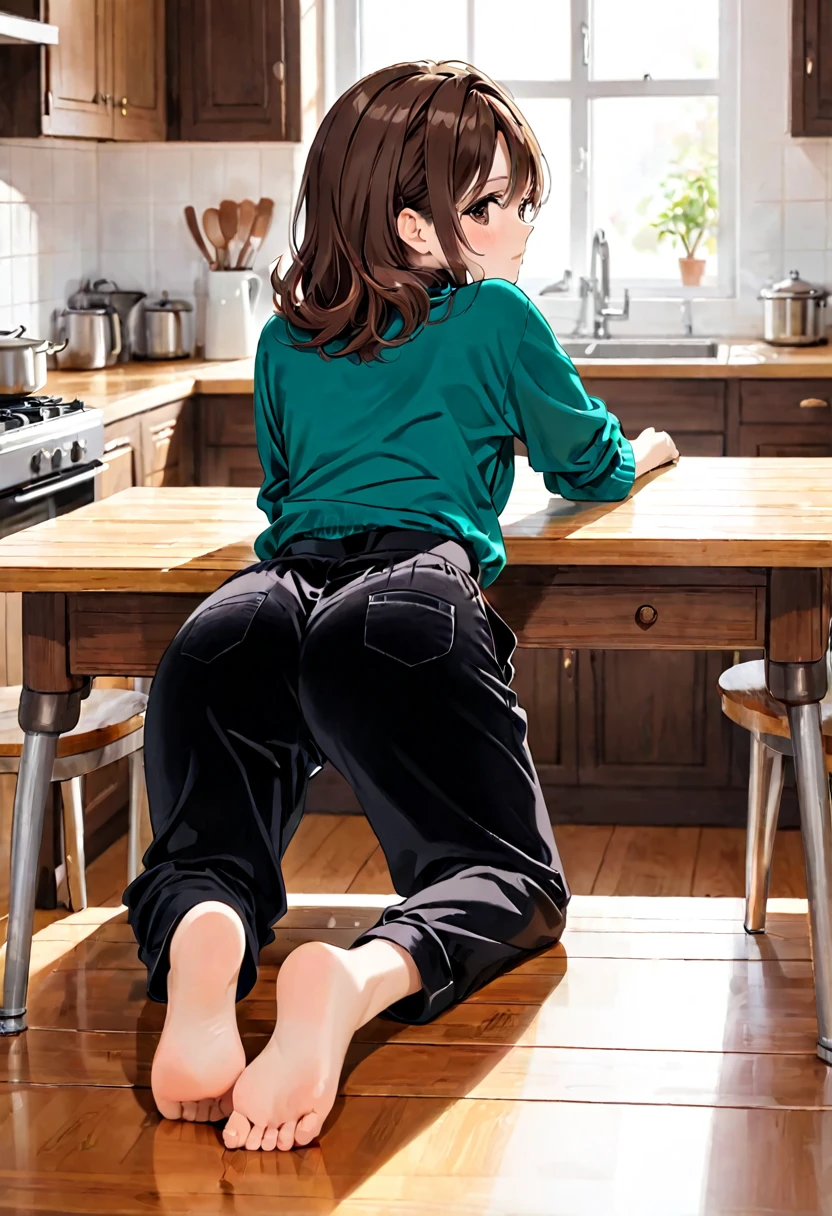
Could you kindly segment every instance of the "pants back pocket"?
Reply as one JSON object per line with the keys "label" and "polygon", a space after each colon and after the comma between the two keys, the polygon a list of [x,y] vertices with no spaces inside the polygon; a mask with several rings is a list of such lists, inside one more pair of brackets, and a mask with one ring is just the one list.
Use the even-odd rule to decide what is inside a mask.
{"label": "pants back pocket", "polygon": [[253,620],[266,596],[266,592],[254,593],[249,592],[227,597],[198,611],[189,628],[181,648],[181,653],[205,663],[210,663],[240,644],[246,636]]}
{"label": "pants back pocket", "polygon": [[365,646],[409,666],[415,666],[446,655],[451,649],[455,633],[455,605],[431,594],[413,589],[380,591],[370,595],[366,613],[364,639]]}

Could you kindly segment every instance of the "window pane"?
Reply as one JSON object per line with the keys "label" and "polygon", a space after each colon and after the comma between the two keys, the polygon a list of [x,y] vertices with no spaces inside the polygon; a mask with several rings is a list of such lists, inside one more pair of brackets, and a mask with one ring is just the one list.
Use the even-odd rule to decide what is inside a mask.
{"label": "window pane", "polygon": [[[684,256],[684,249],[666,240],[659,244],[650,222],[665,205],[660,184],[667,173],[677,169],[693,169],[717,162],[717,99],[713,97],[663,97],[659,98],[608,98],[595,100],[591,107],[591,226],[605,228],[610,247],[612,274],[616,280],[665,279],[679,281],[678,257]],[[706,283],[718,274],[715,248],[706,249],[704,239],[696,256],[707,256]]]}
{"label": "window pane", "polygon": [[571,74],[571,58],[570,0],[527,0],[509,14],[505,0],[475,0],[473,64],[495,80],[568,80]]}
{"label": "window pane", "polygon": [[551,184],[548,200],[541,209],[534,223],[534,229],[530,236],[521,270],[520,284],[530,278],[545,278],[547,282],[560,279],[564,270],[570,263],[570,105],[569,99],[532,99],[517,97],[516,103],[540,144],[548,165]]}
{"label": "window pane", "polygon": [[719,0],[699,0],[693,5],[681,0],[600,0],[592,0],[591,33],[591,71],[593,79],[606,80],[642,79],[648,73],[655,79],[714,78],[718,76]]}
{"label": "window pane", "polygon": [[467,0],[421,0],[416,9],[400,0],[361,0],[361,59],[360,72],[362,76],[398,62],[425,59],[441,60],[452,59],[467,61]]}

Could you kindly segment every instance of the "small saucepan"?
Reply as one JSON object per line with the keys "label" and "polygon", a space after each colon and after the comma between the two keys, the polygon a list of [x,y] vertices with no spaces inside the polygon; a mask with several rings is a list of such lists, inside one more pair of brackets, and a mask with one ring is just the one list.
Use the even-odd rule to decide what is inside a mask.
{"label": "small saucepan", "polygon": [[55,343],[48,340],[22,337],[26,327],[21,325],[14,331],[0,331],[0,398],[36,395],[45,385],[47,380],[47,357],[64,348],[67,342]]}

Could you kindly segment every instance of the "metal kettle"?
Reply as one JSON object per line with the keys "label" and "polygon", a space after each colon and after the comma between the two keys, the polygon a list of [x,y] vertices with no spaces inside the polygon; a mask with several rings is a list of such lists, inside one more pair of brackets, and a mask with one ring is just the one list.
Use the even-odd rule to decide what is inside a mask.
{"label": "metal kettle", "polygon": [[54,353],[59,368],[85,370],[104,368],[115,364],[122,350],[121,323],[117,311],[111,306],[88,308],[66,308],[57,315],[57,338],[65,344]]}
{"label": "metal kettle", "polygon": [[128,362],[132,355],[135,343],[134,331],[138,305],[146,296],[145,291],[120,289],[113,280],[104,278],[96,280],[91,286],[88,280],[83,284],[80,290],[70,297],[68,303],[70,308],[87,310],[93,308],[109,307],[115,310],[121,323],[121,347],[118,362]]}
{"label": "metal kettle", "polygon": [[798,270],[792,270],[787,278],[761,290],[759,297],[764,301],[764,340],[770,344],[790,346],[801,346],[826,343],[825,322],[826,304],[829,293],[826,289],[801,280]]}
{"label": "metal kettle", "polygon": [[180,359],[190,357],[192,342],[186,315],[193,311],[193,306],[186,300],[168,298],[168,293],[164,290],[158,300],[145,302],[142,311],[140,331],[143,342],[136,354],[150,360]]}

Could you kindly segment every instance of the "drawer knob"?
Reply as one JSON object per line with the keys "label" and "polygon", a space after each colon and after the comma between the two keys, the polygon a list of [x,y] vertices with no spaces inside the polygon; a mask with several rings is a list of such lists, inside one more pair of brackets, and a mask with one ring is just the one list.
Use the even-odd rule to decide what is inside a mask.
{"label": "drawer knob", "polygon": [[645,631],[654,625],[658,617],[658,612],[652,605],[642,605],[636,610],[635,617],[635,623]]}
{"label": "drawer knob", "polygon": [[820,408],[829,406],[829,401],[824,399],[814,398],[807,398],[800,401],[800,408]]}

